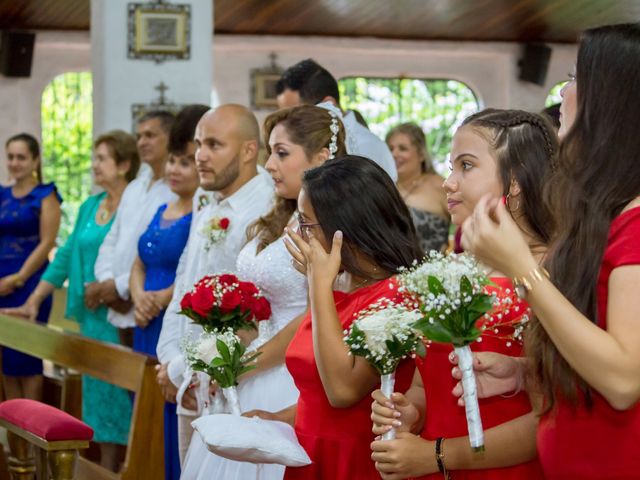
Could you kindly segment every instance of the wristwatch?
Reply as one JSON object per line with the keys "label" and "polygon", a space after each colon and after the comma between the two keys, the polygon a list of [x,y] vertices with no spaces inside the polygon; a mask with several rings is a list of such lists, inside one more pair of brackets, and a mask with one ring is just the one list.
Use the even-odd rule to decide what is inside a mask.
{"label": "wristwatch", "polygon": [[544,277],[549,278],[549,272],[541,266],[538,266],[524,276],[512,278],[515,291],[519,298],[525,299],[527,294],[534,288],[535,284],[543,280]]}

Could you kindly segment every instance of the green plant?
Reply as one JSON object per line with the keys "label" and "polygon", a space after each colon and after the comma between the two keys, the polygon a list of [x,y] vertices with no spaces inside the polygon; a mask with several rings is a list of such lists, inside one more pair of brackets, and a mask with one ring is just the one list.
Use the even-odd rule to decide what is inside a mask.
{"label": "green plant", "polygon": [[58,244],[64,243],[72,231],[80,204],[91,194],[92,118],[92,78],[90,72],[68,72],[54,78],[43,91],[41,107],[43,177],[45,182],[54,182],[63,198],[62,210],[63,215],[58,236]]}

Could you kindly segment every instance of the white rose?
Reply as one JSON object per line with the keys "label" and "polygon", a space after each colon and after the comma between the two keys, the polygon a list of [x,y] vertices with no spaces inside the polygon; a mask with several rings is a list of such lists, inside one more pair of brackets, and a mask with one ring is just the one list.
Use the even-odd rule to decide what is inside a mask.
{"label": "white rose", "polygon": [[198,343],[195,354],[196,358],[204,362],[205,364],[209,365],[213,358],[219,356],[216,344],[217,337],[213,335],[202,335]]}

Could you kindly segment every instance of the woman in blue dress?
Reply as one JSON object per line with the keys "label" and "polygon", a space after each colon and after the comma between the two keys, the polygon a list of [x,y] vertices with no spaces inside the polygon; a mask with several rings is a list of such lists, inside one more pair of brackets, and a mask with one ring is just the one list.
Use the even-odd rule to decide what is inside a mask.
{"label": "woman in blue dress", "polygon": [[[194,158],[195,146],[190,142],[182,155],[171,154],[166,165],[166,178],[169,186],[178,198],[171,203],[160,206],[147,229],[141,236],[138,243],[138,256],[134,262],[130,279],[130,290],[135,309],[134,350],[155,356],[165,310],[170,302],[179,259],[188,239],[192,215],[192,198],[199,185],[199,180]],[[167,402],[165,406],[164,422],[165,426],[165,480],[179,480],[180,470],[176,409],[176,404]]]}
{"label": "woman in blue dress", "polygon": [[[22,305],[37,285],[48,264],[48,256],[55,243],[61,216],[60,204],[62,200],[53,183],[42,184],[40,150],[37,140],[29,134],[23,133],[12,137],[6,142],[7,164],[9,174],[14,182],[12,186],[0,187],[0,308],[8,308]],[[42,392],[42,361],[38,359],[8,348],[2,348],[2,369],[6,398],[23,398],[40,399]],[[47,322],[53,300],[48,296],[39,308],[36,319],[41,322]]]}
{"label": "woman in blue dress", "polygon": [[[114,220],[123,191],[129,182],[135,177],[140,165],[135,138],[123,131],[115,130],[98,137],[94,143],[95,152],[92,166],[94,182],[105,191],[91,196],[81,205],[73,231],[64,246],[58,249],[54,260],[46,270],[36,288],[22,307],[6,310],[9,314],[33,318],[44,299],[68,280],[67,294],[66,317],[79,323],[82,335],[104,342],[119,343],[118,330],[107,321],[107,307],[101,304],[96,308],[87,305],[84,300],[85,285],[95,281],[94,266],[100,247]],[[118,471],[128,440],[131,415],[131,398],[126,390],[84,374],[82,381],[82,420],[94,429],[94,441],[100,445],[101,465],[113,471]]]}

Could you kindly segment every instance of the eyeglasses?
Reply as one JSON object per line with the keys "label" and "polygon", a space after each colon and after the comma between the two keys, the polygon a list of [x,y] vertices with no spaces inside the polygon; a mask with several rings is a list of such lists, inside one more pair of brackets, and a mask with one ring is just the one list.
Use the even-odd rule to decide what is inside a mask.
{"label": "eyeglasses", "polygon": [[313,223],[305,222],[299,212],[296,212],[295,216],[298,223],[298,229],[302,237],[306,240],[309,238],[309,232],[315,227],[321,225],[318,223]]}

